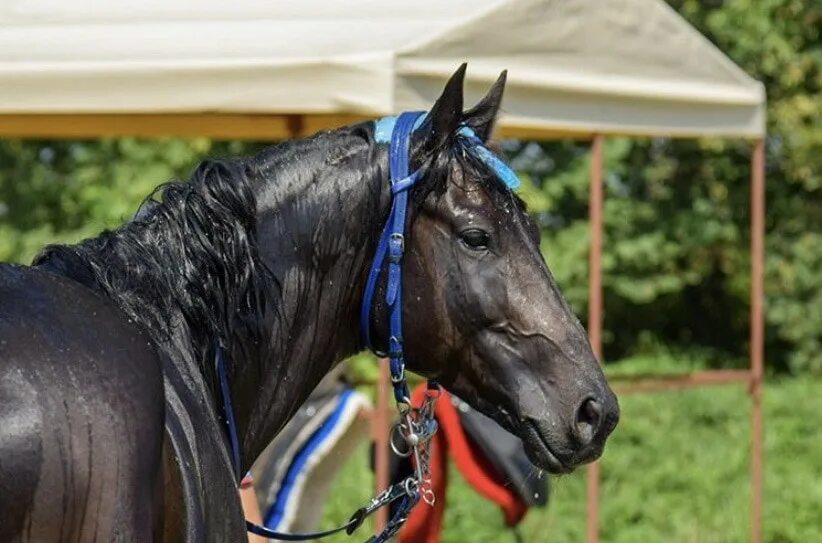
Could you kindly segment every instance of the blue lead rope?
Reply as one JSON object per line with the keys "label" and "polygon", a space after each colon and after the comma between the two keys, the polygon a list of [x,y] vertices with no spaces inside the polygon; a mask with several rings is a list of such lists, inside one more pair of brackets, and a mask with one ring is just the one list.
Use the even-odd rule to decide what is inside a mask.
{"label": "blue lead rope", "polygon": [[224,420],[230,443],[234,473],[237,480],[242,479],[241,468],[241,463],[239,442],[229,386],[229,382],[225,365],[223,348],[219,343],[215,342],[215,368],[219,383],[223,406],[223,412]]}

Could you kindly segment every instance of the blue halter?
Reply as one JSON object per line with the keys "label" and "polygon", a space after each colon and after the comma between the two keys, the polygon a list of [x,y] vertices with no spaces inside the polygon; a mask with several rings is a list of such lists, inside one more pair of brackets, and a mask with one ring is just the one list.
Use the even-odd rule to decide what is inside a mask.
{"label": "blue halter", "polygon": [[410,140],[415,127],[425,114],[421,112],[406,112],[395,118],[385,118],[377,122],[374,135],[379,143],[388,127],[392,125],[389,153],[390,178],[392,197],[391,208],[377,247],[366,285],[361,310],[361,332],[366,346],[373,350],[370,334],[370,319],[377,282],[382,272],[384,261],[388,259],[386,299],[390,314],[388,352],[377,355],[388,355],[395,401],[406,406],[410,404],[410,392],[405,378],[402,330],[402,269],[401,264],[404,251],[404,235],[409,191],[421,177],[418,170],[409,175]]}
{"label": "blue halter", "polygon": [[[410,148],[412,134],[423,122],[426,117],[425,112],[406,112],[396,117],[385,117],[375,122],[375,140],[379,143],[390,143],[389,160],[392,203],[389,215],[379,241],[366,285],[361,310],[360,328],[365,346],[379,355],[388,357],[395,400],[399,404],[409,406],[409,391],[405,375],[402,316],[402,259],[404,251],[404,236],[409,192],[421,177],[419,169],[409,174]],[[388,273],[386,299],[390,314],[388,353],[378,352],[372,345],[370,330],[371,314],[377,282],[381,274],[386,257],[388,261]],[[457,132],[473,155],[491,169],[510,190],[519,187],[519,179],[510,167],[492,153],[470,127],[462,126]]]}

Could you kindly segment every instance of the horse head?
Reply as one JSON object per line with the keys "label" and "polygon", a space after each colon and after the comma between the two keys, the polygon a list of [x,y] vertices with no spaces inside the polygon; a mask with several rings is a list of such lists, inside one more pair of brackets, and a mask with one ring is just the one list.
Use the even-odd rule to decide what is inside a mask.
{"label": "horse head", "polygon": [[463,135],[466,126],[485,144],[491,132],[505,87],[505,72],[476,106],[463,113],[464,64],[452,77],[412,140],[411,159],[415,168],[421,168],[422,179],[414,194],[405,256],[404,289],[405,346],[409,368],[440,383],[521,438],[533,463],[557,474],[598,458],[619,417],[618,403],[587,340],[586,332],[562,295],[540,251],[540,234],[521,201],[498,177],[497,173],[472,153]]}

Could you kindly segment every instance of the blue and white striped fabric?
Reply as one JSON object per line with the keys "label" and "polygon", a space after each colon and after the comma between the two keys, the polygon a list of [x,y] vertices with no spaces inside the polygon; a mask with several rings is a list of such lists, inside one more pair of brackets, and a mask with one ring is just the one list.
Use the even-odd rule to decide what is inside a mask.
{"label": "blue and white striped fabric", "polygon": [[[335,453],[334,459],[328,459],[345,435],[350,429],[361,409],[370,407],[368,400],[360,393],[351,389],[343,389],[336,397],[333,409],[317,409],[315,416],[325,418],[309,435],[297,434],[302,443],[291,443],[288,449],[293,455],[288,458],[280,458],[271,460],[288,462],[278,472],[279,480],[269,481],[270,489],[259,489],[257,493],[267,494],[269,490],[276,490],[276,496],[267,511],[263,510],[264,527],[277,531],[310,530],[317,528],[313,524],[318,514],[311,515],[312,518],[301,518],[307,511],[322,512],[322,503],[310,503],[311,507],[305,507],[304,498],[313,473],[322,463],[333,460],[335,466],[340,467],[343,463]],[[317,486],[315,482],[310,482],[312,488]]]}

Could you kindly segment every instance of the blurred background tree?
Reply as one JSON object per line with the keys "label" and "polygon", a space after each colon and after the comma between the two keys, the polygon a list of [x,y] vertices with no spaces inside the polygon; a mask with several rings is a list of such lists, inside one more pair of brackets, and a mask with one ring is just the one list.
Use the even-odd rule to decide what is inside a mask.
{"label": "blurred background tree", "polygon": [[[606,194],[604,279],[606,312],[606,359],[615,360],[628,355],[674,349],[699,353],[699,359],[715,366],[744,365],[748,339],[749,233],[749,143],[736,141],[609,138],[606,147]],[[822,6],[813,0],[668,0],[673,7],[752,76],[764,82],[768,91],[767,188],[767,360],[771,368],[785,372],[822,372],[822,119],[822,47],[819,34],[822,23]],[[28,262],[45,243],[75,241],[126,221],[155,185],[174,178],[186,178],[202,157],[251,153],[259,144],[176,139],[146,140],[124,138],[89,141],[0,141],[0,261]],[[587,293],[587,221],[588,159],[586,143],[505,142],[505,148],[525,180],[522,193],[543,230],[543,245],[550,265],[572,303],[584,318]]]}
{"label": "blurred background tree", "polygon": [[[744,365],[748,341],[749,282],[749,210],[750,144],[726,140],[610,139],[606,146],[604,279],[605,299],[605,358],[613,359],[660,347],[701,351],[714,366]],[[673,7],[752,76],[764,82],[768,95],[766,271],[768,365],[779,371],[822,371],[822,82],[822,3],[797,0],[670,0]],[[509,142],[506,148],[527,180],[524,196],[543,227],[545,252],[559,281],[579,313],[585,312],[587,293],[587,215],[588,165],[587,144]]]}

